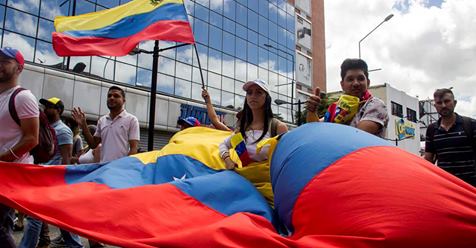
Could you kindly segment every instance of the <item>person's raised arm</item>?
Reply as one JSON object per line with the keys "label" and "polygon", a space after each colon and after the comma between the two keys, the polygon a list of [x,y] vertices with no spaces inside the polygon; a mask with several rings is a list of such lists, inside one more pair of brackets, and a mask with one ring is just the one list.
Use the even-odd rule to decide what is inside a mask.
{"label": "person's raised arm", "polygon": [[214,127],[219,130],[230,131],[231,131],[225,124],[220,121],[218,116],[211,102],[211,100],[207,90],[203,88],[202,89],[202,97],[204,100],[206,104],[208,116]]}
{"label": "person's raised arm", "polygon": [[78,124],[82,130],[83,134],[84,137],[90,148],[93,149],[97,147],[100,142],[101,144],[101,139],[100,137],[92,136],[95,134],[91,134],[87,126],[86,118],[84,113],[78,106],[77,108],[73,108],[72,112],[72,116],[73,118]]}

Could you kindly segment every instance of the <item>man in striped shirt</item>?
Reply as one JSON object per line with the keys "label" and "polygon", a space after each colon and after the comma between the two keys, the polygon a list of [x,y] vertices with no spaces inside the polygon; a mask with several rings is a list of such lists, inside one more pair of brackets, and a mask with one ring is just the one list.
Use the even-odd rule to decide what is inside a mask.
{"label": "man in striped shirt", "polygon": [[453,92],[449,89],[437,89],[434,94],[435,107],[440,116],[438,121],[429,125],[426,135],[426,142],[424,158],[432,163],[436,160],[439,167],[472,185],[476,187],[476,153],[475,149],[476,143],[476,120],[467,117],[461,116],[454,112],[455,107],[457,102],[454,98]]}

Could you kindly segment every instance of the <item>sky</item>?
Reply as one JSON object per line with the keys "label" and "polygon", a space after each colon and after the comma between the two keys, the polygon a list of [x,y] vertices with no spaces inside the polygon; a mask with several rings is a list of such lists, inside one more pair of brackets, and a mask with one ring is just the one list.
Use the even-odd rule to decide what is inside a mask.
{"label": "sky", "polygon": [[382,69],[370,73],[371,85],[380,85],[386,83],[412,96],[417,96],[421,100],[431,98],[435,89],[453,87],[453,91],[457,100],[456,112],[476,119],[476,0],[357,0],[352,1],[344,0],[325,0],[325,9],[327,88],[328,92],[340,90],[340,80],[339,69],[340,65],[345,58],[358,58],[358,42],[390,14],[395,17],[384,23],[365,39],[361,43],[361,57],[368,63],[369,69]]}

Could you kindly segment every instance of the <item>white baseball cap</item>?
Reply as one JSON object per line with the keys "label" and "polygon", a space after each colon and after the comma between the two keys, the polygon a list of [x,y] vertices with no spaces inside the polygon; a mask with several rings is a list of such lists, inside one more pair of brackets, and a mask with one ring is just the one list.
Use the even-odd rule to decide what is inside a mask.
{"label": "white baseball cap", "polygon": [[262,89],[269,94],[269,89],[268,85],[265,81],[260,79],[255,79],[257,80],[249,81],[243,85],[243,90],[247,91],[247,90],[251,85],[255,84],[259,86]]}

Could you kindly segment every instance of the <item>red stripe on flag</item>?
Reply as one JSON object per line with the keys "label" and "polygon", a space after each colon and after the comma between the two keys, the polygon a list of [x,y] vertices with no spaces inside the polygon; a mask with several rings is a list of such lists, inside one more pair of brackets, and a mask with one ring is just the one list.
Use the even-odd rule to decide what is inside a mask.
{"label": "red stripe on flag", "polygon": [[53,47],[58,56],[95,56],[99,55],[116,56],[123,56],[128,54],[132,49],[136,47],[139,42],[146,40],[165,40],[192,44],[195,43],[192,31],[188,21],[179,21],[175,20],[173,21],[159,21],[149,26],[140,32],[126,38],[114,39],[110,39],[95,37],[84,37],[78,38],[69,36],[65,34],[54,32],[52,35]]}
{"label": "red stripe on flag", "polygon": [[294,239],[312,236],[340,247],[476,247],[476,189],[421,158],[393,147],[371,147],[356,151],[342,158],[317,175],[302,191],[293,210],[292,220],[295,230]]}

